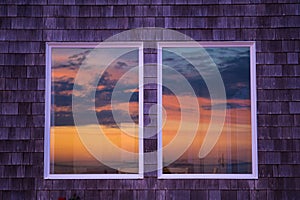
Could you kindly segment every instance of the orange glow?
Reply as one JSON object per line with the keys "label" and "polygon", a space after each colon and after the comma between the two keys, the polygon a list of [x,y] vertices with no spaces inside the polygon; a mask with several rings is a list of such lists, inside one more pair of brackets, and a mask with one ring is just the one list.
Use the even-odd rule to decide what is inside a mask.
{"label": "orange glow", "polygon": [[[102,125],[96,124],[92,125],[72,126],[52,126],[50,134],[50,151],[51,163],[56,164],[60,162],[63,163],[77,161],[97,161],[95,154],[89,152],[82,142],[78,133],[78,127],[83,128],[85,134],[89,134],[87,142],[97,147],[96,150],[103,151],[103,146],[108,147],[107,143],[119,148],[122,155],[113,154],[109,149],[105,149],[105,153],[103,160],[122,162],[124,160],[132,162],[138,158],[134,156],[123,155],[122,150],[134,153],[138,155],[139,140],[138,139],[139,127],[134,123],[122,123],[117,125]],[[98,85],[92,90],[102,90],[98,97],[106,103],[103,107],[98,106],[95,108],[84,108],[87,109],[92,109],[98,112],[105,110],[112,110],[110,99],[112,90],[117,79],[119,82],[123,78],[121,82],[122,85],[130,84],[138,86],[138,72],[134,71],[124,77],[123,76],[126,72],[136,66],[138,62],[135,56],[130,59],[124,59],[120,57],[108,66],[104,66],[100,58],[109,57],[114,57],[114,55],[108,55],[101,53],[98,58],[90,57],[82,62],[82,67],[87,67],[87,70],[84,70],[80,73],[86,73],[86,75],[79,85],[89,88],[91,73],[97,74],[101,72],[105,81],[104,85]],[[80,67],[80,62],[76,59],[84,55],[87,56],[86,49],[53,49],[52,56],[52,70],[51,74],[52,80],[52,84],[56,84],[55,87],[59,87],[59,90],[52,90],[52,95],[72,96],[70,95],[80,96],[79,92],[72,90],[74,80]],[[118,102],[113,104],[115,110],[128,112],[132,115],[138,115],[138,102]],[[68,99],[68,102],[64,102],[63,106],[54,101],[51,106],[53,117],[59,116],[60,112],[72,112],[72,101]],[[138,92],[138,88],[119,92]],[[99,134],[103,134],[101,138],[108,139],[105,141],[98,141]],[[94,127],[101,128],[102,132],[98,130]],[[59,124],[65,123],[61,120]],[[53,120],[51,123],[54,124]]]}
{"label": "orange glow", "polygon": [[[252,143],[251,138],[251,121],[250,100],[234,99],[230,99],[228,100],[217,100],[216,103],[228,103],[237,104],[241,106],[250,106],[246,108],[235,108],[227,109],[225,121],[221,135],[216,145],[207,157],[212,158],[220,157],[220,154],[227,154],[230,150],[231,159],[237,159],[251,162],[251,155],[250,157]],[[179,103],[176,96],[170,95],[163,95],[163,107],[165,108],[167,117],[163,125],[163,146],[168,145],[176,136],[176,134],[180,125],[186,129],[186,133],[188,134],[189,121],[181,121],[181,113],[180,108],[187,105],[179,105]],[[198,98],[200,114],[199,124],[196,136],[181,159],[198,159],[198,153],[208,129],[211,118],[211,110],[202,108],[205,106],[211,107],[211,103],[209,99],[202,98]],[[221,115],[222,111],[215,110],[216,114],[215,116]],[[193,98],[191,97],[184,97],[184,102],[189,102],[188,98]],[[171,152],[165,152],[164,156],[171,156]]]}
{"label": "orange glow", "polygon": [[[51,128],[51,137],[50,135],[51,143],[51,162],[55,161],[58,162],[77,160],[88,161],[95,160],[95,158],[90,154],[81,141],[77,132],[76,127],[72,126],[57,126]],[[117,145],[121,149],[131,152],[138,153],[138,138],[128,135],[117,128],[106,128],[102,125],[102,129],[106,136],[112,143],[112,145]],[[102,141],[90,141],[94,143],[97,142],[100,148]],[[122,127],[125,131],[129,129],[128,127]],[[109,151],[107,152],[107,157],[110,158]],[[132,129],[137,127],[131,127]]]}
{"label": "orange glow", "polygon": [[71,112],[71,106],[60,106],[52,105],[52,109],[56,112]]}
{"label": "orange glow", "polygon": [[72,78],[76,77],[77,70],[72,70],[69,68],[56,68],[58,69],[53,69],[52,72],[52,76],[53,80],[58,80],[62,78],[67,78],[65,79]]}

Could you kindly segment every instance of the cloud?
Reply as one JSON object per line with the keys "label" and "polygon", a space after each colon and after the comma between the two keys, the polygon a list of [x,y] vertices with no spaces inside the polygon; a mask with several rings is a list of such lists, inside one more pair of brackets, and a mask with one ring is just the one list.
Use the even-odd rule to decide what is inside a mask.
{"label": "cloud", "polygon": [[[216,48],[205,48],[209,56],[205,56],[201,49],[185,48],[166,48],[169,50],[177,52],[178,54],[168,51],[164,51],[163,56],[163,64],[171,67],[183,75],[188,81],[198,97],[203,97],[208,98],[209,94],[208,89],[204,80],[203,76],[208,79],[214,79],[213,65],[212,61],[216,64],[224,83],[227,99],[237,98],[244,99],[250,99],[250,52],[249,48],[240,47]],[[178,78],[174,75],[165,73],[163,76],[163,81],[171,81],[175,82]],[[180,90],[180,86],[179,84],[177,92],[184,94],[187,91]],[[197,65],[198,66],[193,66],[188,60]],[[197,67],[201,71],[200,75],[196,69]],[[169,92],[166,89],[165,92]]]}
{"label": "cloud", "polygon": [[[99,124],[103,125],[116,126],[116,123],[113,116],[112,110],[103,110],[99,112],[97,112],[97,116],[98,118]],[[133,121],[137,124],[138,122],[138,113],[132,113],[130,114],[131,118],[128,118],[128,116],[126,112],[122,110],[115,110],[114,113],[115,114],[117,115],[118,119],[121,119],[122,123],[129,123]]]}
{"label": "cloud", "polygon": [[[52,125],[59,126],[73,126],[75,125],[72,111],[58,111],[60,112],[55,112],[52,116],[54,124]],[[99,125],[103,125],[111,127],[117,127],[117,124],[115,120],[113,115],[112,110],[103,110],[96,112],[96,114]],[[130,118],[128,118],[126,111],[120,110],[116,110],[113,112],[117,115],[118,119],[122,121],[122,123],[128,123],[133,122],[137,124],[138,122],[138,112],[131,112],[130,114]],[[87,125],[91,124],[90,116],[92,111],[84,111],[80,112],[80,116],[82,116],[81,120],[81,124],[76,124],[79,125]]]}
{"label": "cloud", "polygon": [[[246,105],[235,103],[229,103],[223,104],[225,103],[221,103],[219,104],[215,104],[213,107],[216,110],[225,108],[224,107],[225,104],[226,109],[232,109],[245,108],[249,108],[250,110],[250,105]],[[212,110],[212,106],[213,105],[203,105],[205,106],[200,106],[205,110]]]}
{"label": "cloud", "polygon": [[119,61],[115,64],[115,68],[118,69],[123,69],[128,67],[127,63],[125,62]]}
{"label": "cloud", "polygon": [[[138,51],[134,51],[126,54],[118,58],[108,67],[101,65],[101,59],[89,59],[88,55],[92,50],[78,49],[54,49],[53,55],[52,78],[53,89],[52,94],[52,117],[51,115],[53,125],[58,126],[74,126],[74,121],[72,111],[72,95],[76,95],[76,99],[80,102],[82,102],[77,109],[82,117],[82,123],[85,125],[91,123],[91,116],[96,113],[100,125],[114,126],[116,125],[111,110],[104,110],[100,107],[110,107],[112,94],[119,79],[129,70],[138,65]],[[138,81],[138,77],[127,78],[127,79],[123,81],[117,92],[121,94],[127,94],[131,95],[129,102],[138,102]],[[120,107],[115,111],[122,122],[138,122],[138,111],[134,110],[130,111],[130,117],[128,120],[128,115]],[[75,78],[80,67],[84,67],[85,79],[80,81],[76,86],[76,92],[73,91]],[[127,103],[128,100],[119,98],[117,103]],[[94,90],[89,90],[92,83],[97,83],[96,88],[91,88]],[[90,105],[94,103],[97,111],[91,110]],[[101,78],[96,76],[100,71],[104,69]],[[103,58],[103,50],[101,55]]]}
{"label": "cloud", "polygon": [[68,62],[70,65],[71,66],[79,66],[86,60],[87,56],[91,51],[92,50],[87,50],[83,52],[80,52],[80,53],[70,56]]}
{"label": "cloud", "polygon": [[52,114],[51,118],[53,119],[52,122],[52,126],[72,126],[74,125],[74,121],[73,116],[71,111],[61,111],[53,113]]}

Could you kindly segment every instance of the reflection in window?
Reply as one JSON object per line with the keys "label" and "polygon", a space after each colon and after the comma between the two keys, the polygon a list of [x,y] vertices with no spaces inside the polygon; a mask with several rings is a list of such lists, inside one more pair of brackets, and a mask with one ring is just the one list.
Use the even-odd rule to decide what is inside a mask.
{"label": "reflection in window", "polygon": [[[49,143],[48,164],[46,168],[46,177],[67,178],[63,175],[85,175],[81,178],[89,178],[88,174],[92,178],[117,178],[121,175],[141,175],[139,154],[141,147],[139,140],[139,115],[139,65],[140,49],[138,45],[133,45],[114,47],[107,46],[94,48],[88,45],[79,47],[61,44],[55,45],[49,44],[48,63],[52,66],[47,66],[51,71],[50,77],[47,77],[51,85],[51,92],[47,90],[51,108],[49,123],[49,130],[45,132],[50,141]],[[118,98],[123,96],[128,98]],[[115,176],[108,176],[115,174]]]}
{"label": "reflection in window", "polygon": [[[256,176],[255,109],[255,96],[250,92],[255,89],[251,80],[251,71],[253,67],[252,57],[253,45],[220,45],[216,46],[208,45],[201,47],[189,46],[181,47],[177,44],[172,45],[161,45],[160,54],[162,70],[161,79],[161,103],[164,108],[161,137],[162,154],[160,158],[161,165],[160,178],[194,178],[252,178]],[[225,91],[223,98],[213,99],[214,93],[219,91],[209,90],[208,83],[214,89],[218,78],[212,67],[216,68],[224,85]],[[216,134],[218,126],[222,126],[220,134]],[[191,90],[185,89],[184,84],[190,85]],[[199,119],[195,126],[195,118]],[[211,122],[215,119],[219,124]],[[222,117],[225,124],[221,125]],[[182,79],[188,82],[178,82]],[[192,102],[197,102],[197,108]],[[184,149],[180,153],[177,149]],[[177,86],[172,87],[171,83]]]}

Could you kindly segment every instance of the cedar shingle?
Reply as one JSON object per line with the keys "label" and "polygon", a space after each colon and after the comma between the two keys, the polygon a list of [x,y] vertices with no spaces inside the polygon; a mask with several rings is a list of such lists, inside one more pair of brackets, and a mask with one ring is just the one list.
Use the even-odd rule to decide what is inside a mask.
{"label": "cedar shingle", "polygon": [[300,74],[300,69],[298,65],[284,65],[283,68],[283,75],[286,76],[299,76]]}
{"label": "cedar shingle", "polygon": [[298,64],[299,62],[299,54],[297,53],[287,53],[287,63],[290,64]]}
{"label": "cedar shingle", "polygon": [[41,48],[41,43],[39,42],[10,42],[9,45],[9,53],[42,53]]}
{"label": "cedar shingle", "polygon": [[32,103],[25,103],[21,102],[23,103],[18,103],[18,113],[22,115],[25,114],[31,114],[31,109]]}
{"label": "cedar shingle", "polygon": [[[148,152],[154,152],[152,153],[148,153],[144,154],[144,164],[147,165],[155,165],[157,162],[157,154],[153,150],[152,148],[150,149],[149,150],[148,148],[144,150]],[[151,141],[151,139],[147,139],[145,142],[144,140],[144,143],[147,143],[147,141],[148,140]],[[153,141],[152,143],[154,143]]]}
{"label": "cedar shingle", "polygon": [[190,199],[190,191],[188,190],[167,190],[166,193],[166,199],[178,200],[183,199]]}
{"label": "cedar shingle", "polygon": [[287,15],[299,15],[300,11],[300,7],[299,2],[297,3],[295,2],[297,1],[293,2],[297,4],[284,4],[282,7],[283,13]]}
{"label": "cedar shingle", "polygon": [[4,103],[0,104],[0,113],[4,115],[14,115],[18,114],[18,104],[16,103]]}
{"label": "cedar shingle", "polygon": [[245,6],[243,5],[226,5],[222,6],[223,8],[224,16],[232,16],[236,17],[241,16],[245,16]]}
{"label": "cedar shingle", "polygon": [[45,79],[38,79],[38,84],[37,89],[40,90],[45,90]]}
{"label": "cedar shingle", "polygon": [[251,200],[250,199],[250,191],[248,190],[249,191],[245,190],[247,191],[240,190],[238,191],[237,192],[237,199]]}
{"label": "cedar shingle", "polygon": [[53,190],[49,192],[50,199],[58,199],[62,197],[66,197],[66,191],[58,190]]}
{"label": "cedar shingle", "polygon": [[74,180],[73,183],[73,188],[76,189],[85,189],[86,187],[86,180]]}
{"label": "cedar shingle", "polygon": [[287,56],[286,53],[274,53],[274,63],[279,64],[286,64],[287,60]]}
{"label": "cedar shingle", "polygon": [[41,65],[45,65],[45,55],[41,53],[37,54],[26,54],[25,57],[25,63],[23,63],[27,66],[32,66],[34,65],[36,67]]}
{"label": "cedar shingle", "polygon": [[283,72],[282,71],[282,65],[265,65],[261,66],[258,66],[257,69],[257,76],[282,76]]}
{"label": "cedar shingle", "polygon": [[159,200],[165,200],[166,198],[166,191],[164,190],[156,190],[156,199]]}
{"label": "cedar shingle", "polygon": [[280,140],[274,140],[274,151],[282,151],[280,152],[288,151],[292,151],[292,145],[291,147],[290,142],[291,140],[282,139]]}
{"label": "cedar shingle", "polygon": [[30,128],[30,132],[29,135],[30,133],[30,138],[33,139],[44,139],[44,128],[42,127],[40,128]]}
{"label": "cedar shingle", "polygon": [[13,78],[15,79],[10,79],[6,78],[5,81],[5,87],[6,85],[5,89],[8,90],[17,90],[18,88],[17,84],[18,82],[17,80],[19,79]]}
{"label": "cedar shingle", "polygon": [[[9,186],[8,182],[9,184],[9,179],[5,179],[4,178],[0,179],[0,188],[3,190],[9,190],[10,189]],[[9,197],[8,199],[10,199]]]}
{"label": "cedar shingle", "polygon": [[15,66],[12,73],[11,77],[14,78],[26,78],[27,76],[27,68],[23,66]]}
{"label": "cedar shingle", "polygon": [[145,77],[144,80],[144,89],[157,89],[157,78],[149,77]]}
{"label": "cedar shingle", "polygon": [[92,190],[88,190],[83,194],[85,194],[84,197],[86,199],[95,200],[99,199],[99,191]]}
{"label": "cedar shingle", "polygon": [[[144,152],[152,152],[157,150],[157,139],[144,139]],[[153,163],[149,163],[147,164],[151,164]]]}
{"label": "cedar shingle", "polygon": [[260,165],[258,169],[258,176],[263,178],[266,177],[274,177],[273,170],[274,167],[271,165]]}
{"label": "cedar shingle", "polygon": [[241,29],[241,34],[240,32],[241,36],[241,40],[256,40],[256,30],[254,29]]}
{"label": "cedar shingle", "polygon": [[76,3],[75,0],[64,0],[64,5],[74,5]]}
{"label": "cedar shingle", "polygon": [[300,102],[289,102],[289,110],[291,114],[300,114]]}
{"label": "cedar shingle", "polygon": [[15,5],[10,5],[7,7],[7,11],[8,15],[6,16],[10,16],[13,17],[17,16],[17,6]]}
{"label": "cedar shingle", "polygon": [[239,189],[253,189],[254,187],[254,180],[237,180],[237,184]]}
{"label": "cedar shingle", "polygon": [[151,127],[144,127],[144,138],[147,139],[147,138],[156,139],[157,137],[157,127],[153,127],[153,126]]}
{"label": "cedar shingle", "polygon": [[297,164],[297,161],[293,153],[291,152],[281,152],[281,163],[284,164]]}
{"label": "cedar shingle", "polygon": [[12,19],[10,18],[3,18],[5,19],[1,20],[0,27],[2,29],[10,29],[11,27],[11,23]]}
{"label": "cedar shingle", "polygon": [[11,21],[11,28],[14,29],[41,29],[43,26],[43,22],[42,18],[36,18],[30,17],[32,18],[24,17],[18,17],[16,18],[12,18]]}
{"label": "cedar shingle", "polygon": [[[0,53],[8,53],[8,44],[10,43],[6,42],[0,42],[0,44],[2,48],[0,48]],[[5,39],[4,37],[3,39]]]}
{"label": "cedar shingle", "polygon": [[46,200],[50,198],[49,193],[49,191],[37,191],[37,193],[36,198],[42,200]]}
{"label": "cedar shingle", "polygon": [[[17,16],[20,17],[38,17],[42,16],[42,6],[18,6],[17,9]],[[13,10],[13,14],[15,14],[15,7]]]}
{"label": "cedar shingle", "polygon": [[144,126],[155,126],[156,128],[157,124],[157,118],[156,113],[150,115],[148,114],[149,115],[144,115]]}
{"label": "cedar shingle", "polygon": [[42,66],[29,66],[31,67],[27,67],[27,77],[30,78],[45,78],[45,68]]}
{"label": "cedar shingle", "polygon": [[134,199],[135,194],[133,190],[115,190],[113,193],[113,199],[119,200],[126,199]]}
{"label": "cedar shingle", "polygon": [[18,90],[36,90],[37,88],[37,79],[18,79],[17,82],[18,86]]}
{"label": "cedar shingle", "polygon": [[0,139],[3,140],[3,141],[8,139],[9,137],[8,138],[9,134],[9,128],[4,128],[0,127]]}
{"label": "cedar shingle", "polygon": [[259,40],[274,40],[276,38],[277,34],[275,30],[273,29],[257,29],[256,32],[256,39]]}
{"label": "cedar shingle", "polygon": [[137,191],[137,199],[156,199],[155,196],[155,190],[141,190]]}
{"label": "cedar shingle", "polygon": [[51,190],[52,188],[52,186],[53,180],[47,180],[38,178],[36,181],[36,189],[39,190]]}
{"label": "cedar shingle", "polygon": [[209,198],[207,199],[221,199],[221,192],[218,190],[209,190]]}
{"label": "cedar shingle", "polygon": [[[294,115],[294,126],[300,126],[300,115],[297,113],[298,114]],[[298,149],[300,149],[299,147]],[[299,145],[299,144],[298,143],[298,145]]]}
{"label": "cedar shingle", "polygon": [[219,189],[227,189],[225,190],[230,189],[230,180],[221,179],[223,180],[219,180]]}
{"label": "cedar shingle", "polygon": [[157,102],[157,90],[145,90],[144,93],[144,102],[153,103]]}
{"label": "cedar shingle", "polygon": [[14,165],[22,164],[23,158],[23,153],[11,153],[11,164]]}
{"label": "cedar shingle", "polygon": [[299,33],[300,31],[299,30],[300,28],[296,27],[298,28],[294,28],[278,29],[272,29],[275,30],[276,36],[274,39],[283,40],[288,40],[286,39],[291,40],[298,39],[300,38]]}
{"label": "cedar shingle", "polygon": [[296,198],[300,196],[300,191],[296,190],[291,190],[293,191],[282,191],[282,199],[294,199],[296,196]]}
{"label": "cedar shingle", "polygon": [[[274,150],[274,141],[272,140],[258,140],[258,151],[270,151]],[[260,153],[258,154],[262,156],[262,158],[264,158],[264,155]]]}
{"label": "cedar shingle", "polygon": [[57,5],[63,4],[64,0],[54,0],[50,2],[48,2],[48,4],[52,4]]}
{"label": "cedar shingle", "polygon": [[236,199],[237,197],[237,191],[222,190],[221,193],[221,199],[227,200]]}
{"label": "cedar shingle", "polygon": [[298,40],[294,40],[290,41],[288,40],[284,41],[283,39],[282,44],[282,50],[286,52],[299,52],[300,50],[300,41]]}
{"label": "cedar shingle", "polygon": [[[22,165],[31,165],[32,163],[32,154],[30,153],[23,153],[23,156]],[[26,166],[28,167],[24,170],[27,171],[24,173],[32,174],[31,171],[33,171],[32,168],[32,166]]]}
{"label": "cedar shingle", "polygon": [[99,199],[102,199],[113,200],[113,191],[111,190],[100,190],[99,192],[100,194]]}
{"label": "cedar shingle", "polygon": [[286,102],[259,102],[257,106],[257,110],[258,114],[288,114],[289,104]]}
{"label": "cedar shingle", "polygon": [[[0,78],[0,90],[4,90],[5,88],[5,79],[4,78]],[[1,77],[1,76],[0,75],[0,77]]]}
{"label": "cedar shingle", "polygon": [[[12,76],[12,74],[13,68],[6,66],[0,66],[0,77],[3,78],[11,78]],[[4,81],[6,80],[4,79],[3,79]],[[3,88],[5,87],[3,86],[2,86]]]}
{"label": "cedar shingle", "polygon": [[206,190],[191,190],[190,197],[191,195],[191,200],[199,200],[200,197],[204,199],[208,199],[208,191]]}

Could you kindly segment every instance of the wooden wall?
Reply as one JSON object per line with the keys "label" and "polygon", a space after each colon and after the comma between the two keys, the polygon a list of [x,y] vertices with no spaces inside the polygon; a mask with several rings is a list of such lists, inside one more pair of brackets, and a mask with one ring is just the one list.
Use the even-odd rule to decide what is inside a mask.
{"label": "wooden wall", "polygon": [[[85,200],[96,199],[159,199],[163,200],[176,199],[295,199],[300,196],[300,68],[299,64],[300,40],[300,0],[109,0],[1,0],[0,5],[0,199],[14,200],[25,199],[56,199],[60,196],[70,197],[74,193]],[[44,180],[43,175],[45,68],[45,43],[50,41],[99,42],[123,31],[141,27],[160,27],[172,29],[184,33],[198,41],[256,41],[257,59],[258,141],[259,180],[158,180],[155,173],[148,173],[143,180]],[[145,90],[145,104],[152,104],[154,88],[150,86]],[[155,61],[155,51],[145,54],[146,63]],[[150,150],[155,148],[155,140],[147,140],[144,146]],[[151,74],[146,73],[145,77],[151,78]]]}

